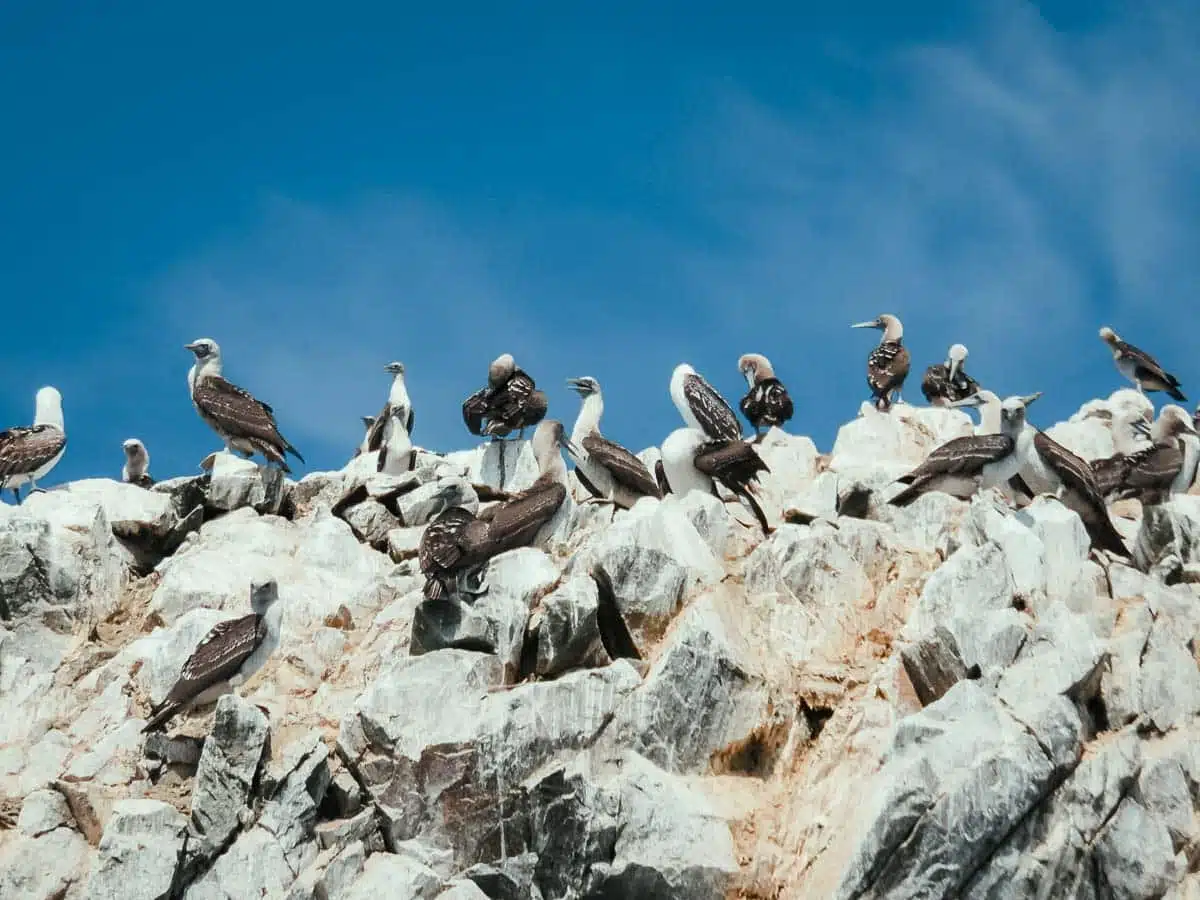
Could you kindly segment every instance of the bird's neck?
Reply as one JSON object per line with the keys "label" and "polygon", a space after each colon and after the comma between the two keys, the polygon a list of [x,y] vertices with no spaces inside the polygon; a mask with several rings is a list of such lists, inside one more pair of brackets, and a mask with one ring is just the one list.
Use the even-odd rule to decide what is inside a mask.
{"label": "bird's neck", "polygon": [[602,394],[594,393],[584,398],[573,429],[571,437],[572,442],[578,444],[588,435],[599,430],[599,424],[603,409],[603,403]]}
{"label": "bird's neck", "polygon": [[885,327],[880,343],[901,342],[903,335],[903,328],[901,324],[897,322],[892,322]]}
{"label": "bird's neck", "polygon": [[1001,412],[999,403],[995,402],[988,402],[980,405],[980,429],[982,434],[995,434],[1001,432]]}
{"label": "bird's neck", "polygon": [[541,477],[569,487],[566,466],[560,450],[556,447],[542,458],[538,460]]}
{"label": "bird's neck", "polygon": [[407,404],[408,398],[404,377],[402,373],[395,374],[389,393],[389,401],[393,406],[397,406]]}
{"label": "bird's neck", "polygon": [[210,358],[203,360],[199,360],[190,368],[188,377],[189,383],[189,387],[193,389],[195,385],[200,379],[210,377],[220,377],[222,374],[222,365],[219,358]]}
{"label": "bird's neck", "polygon": [[34,424],[52,426],[65,431],[64,419],[61,404],[52,400],[39,400],[36,405]]}
{"label": "bird's neck", "polygon": [[261,613],[267,628],[268,639],[278,640],[281,630],[283,609],[281,604],[277,600],[270,605],[265,613]]}

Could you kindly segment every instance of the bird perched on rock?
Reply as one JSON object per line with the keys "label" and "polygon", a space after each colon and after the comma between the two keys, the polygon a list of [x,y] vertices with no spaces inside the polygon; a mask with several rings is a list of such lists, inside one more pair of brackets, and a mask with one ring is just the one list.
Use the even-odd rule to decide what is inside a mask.
{"label": "bird perched on rock", "polygon": [[508,550],[543,543],[547,535],[546,529],[566,499],[568,490],[567,471],[561,455],[563,449],[578,451],[566,436],[561,422],[549,419],[538,424],[530,443],[541,474],[529,488],[475,515],[461,507],[451,507],[440,514],[427,526],[419,544],[418,561],[426,580],[423,591],[427,600],[436,600],[454,592],[481,593],[486,589],[479,571],[493,557]]}
{"label": "bird perched on rock", "polygon": [[16,426],[0,432],[0,491],[10,488],[17,503],[21,503],[20,488],[26,484],[31,485],[31,492],[43,491],[36,483],[48,474],[57,464],[65,451],[67,440],[60,392],[52,386],[40,388],[35,397],[35,417],[31,426]]}
{"label": "bird perched on rock", "polygon": [[122,470],[122,481],[128,483],[147,488],[153,485],[154,481],[149,474],[149,454],[142,441],[131,437],[123,442],[125,460]]}
{"label": "bird perched on rock", "polygon": [[767,519],[752,491],[758,486],[758,475],[770,471],[751,443],[739,439],[713,441],[697,428],[685,427],[672,432],[661,446],[662,477],[664,490],[682,496],[695,489],[719,497],[715,484],[719,483],[749,506],[765,535],[771,532]]}
{"label": "bird perched on rock", "polygon": [[377,416],[361,416],[365,431],[363,439],[353,455],[357,457],[368,451],[369,442],[375,421]]}
{"label": "bird perched on rock", "polygon": [[516,365],[512,354],[504,353],[490,364],[487,385],[466,399],[462,407],[464,423],[472,434],[502,439],[514,431],[519,431],[519,438],[523,438],[525,428],[534,426],[543,419],[548,409],[548,399],[544,392],[536,388],[534,380]]}
{"label": "bird perched on rock", "polygon": [[[1186,493],[1195,481],[1200,460],[1200,438],[1188,413],[1183,408],[1173,404],[1166,404],[1150,429],[1151,446],[1130,454],[1121,454],[1091,463],[1101,493],[1119,498],[1137,496],[1145,503],[1158,501],[1171,494]],[[1134,425],[1140,430],[1141,420]]]}
{"label": "bird perched on rock", "polygon": [[899,319],[892,314],[883,314],[874,320],[855,324],[851,328],[873,328],[883,331],[880,342],[869,354],[867,364],[867,381],[873,396],[876,409],[883,411],[890,409],[894,392],[896,402],[902,402],[902,387],[910,369],[910,353],[902,344],[903,326]]}
{"label": "bird perched on rock", "polygon": [[943,363],[935,364],[928,367],[922,380],[922,391],[928,403],[934,406],[944,406],[954,401],[961,400],[979,391],[979,384],[965,372],[964,367],[968,352],[964,344],[954,344],[949,348],[947,360]]}
{"label": "bird perched on rock", "polygon": [[217,623],[198,644],[184,664],[179,677],[164,700],[152,708],[150,717],[142,733],[159,728],[176,715],[213,703],[222,695],[238,688],[263,666],[279,642],[283,608],[278,602],[278,584],[273,580],[251,585],[251,613],[242,617]]}
{"label": "bird perched on rock", "polygon": [[1107,325],[1099,330],[1099,337],[1108,344],[1112,352],[1115,364],[1119,372],[1136,386],[1139,392],[1154,391],[1164,391],[1176,401],[1186,402],[1187,397],[1180,391],[1180,382],[1174,375],[1167,373],[1153,357],[1136,347],[1124,341]]}
{"label": "bird perched on rock", "polygon": [[576,475],[583,487],[598,501],[610,503],[621,509],[631,508],[642,497],[662,497],[659,488],[646,465],[628,449],[602,436],[598,427],[603,410],[603,397],[599,383],[594,377],[586,377],[568,379],[568,384],[583,400],[571,435],[568,451],[575,463]]}
{"label": "bird perched on rock", "polygon": [[669,385],[669,392],[673,403],[687,426],[696,429],[713,441],[740,440],[742,435],[742,428],[732,408],[716,389],[689,364],[681,363],[674,369]]}
{"label": "bird perched on rock", "polygon": [[220,346],[213,339],[203,338],[184,346],[195,355],[195,362],[188,372],[188,383],[193,403],[199,415],[223,440],[227,452],[235,452],[247,458],[259,453],[269,461],[277,464],[284,472],[291,473],[284,456],[289,452],[303,463],[304,459],[296,448],[282,436],[277,426],[272,408],[243,389],[224,379]]}
{"label": "bird perched on rock", "polygon": [[738,369],[747,380],[749,391],[738,404],[743,414],[755,430],[757,443],[763,439],[764,429],[781,426],[792,417],[794,410],[792,401],[785,387],[775,375],[772,365],[766,357],[760,354],[745,354],[738,359]]}
{"label": "bird perched on rock", "polygon": [[926,460],[912,472],[896,480],[909,486],[888,501],[891,505],[906,506],[926,492],[938,490],[966,500],[978,490],[993,487],[1004,489],[1018,473],[1023,460],[1017,451],[1017,438],[1024,427],[1027,407],[1038,395],[1026,397],[1009,397],[999,406],[1000,426],[998,432],[970,435],[953,439],[935,449]]}
{"label": "bird perched on rock", "polygon": [[382,446],[389,419],[393,418],[400,423],[407,435],[411,437],[414,420],[414,413],[405,380],[405,367],[402,362],[394,361],[385,366],[384,370],[393,376],[387,400],[377,417],[372,417],[365,440],[365,452],[379,450]]}

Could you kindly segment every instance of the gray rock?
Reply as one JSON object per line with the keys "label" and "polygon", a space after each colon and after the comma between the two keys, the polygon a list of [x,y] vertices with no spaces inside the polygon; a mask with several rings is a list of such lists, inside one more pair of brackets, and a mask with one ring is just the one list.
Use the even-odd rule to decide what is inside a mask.
{"label": "gray rock", "polygon": [[906,673],[915,690],[922,705],[926,706],[941,698],[954,684],[968,676],[968,670],[961,658],[954,635],[943,626],[938,625],[930,635],[914,644],[901,648],[901,658]]}
{"label": "gray rock", "polygon": [[486,593],[478,595],[462,595],[421,603],[414,617],[410,651],[415,655],[448,648],[470,649],[497,654],[504,666],[505,679],[509,684],[515,681],[519,668],[531,609],[534,603],[548,592],[560,578],[558,568],[543,551],[533,548],[520,548],[494,557],[488,564]]}
{"label": "gray rock", "polygon": [[376,817],[373,809],[367,809],[359,812],[350,818],[318,823],[315,830],[316,839],[319,847],[323,850],[332,848],[336,849],[344,847],[356,841],[369,845],[377,831]]}
{"label": "gray rock", "polygon": [[58,791],[45,789],[35,791],[24,798],[17,822],[17,829],[24,835],[30,838],[36,838],[59,827],[69,826],[73,821],[66,799]]}
{"label": "gray rock", "polygon": [[473,881],[454,881],[443,892],[437,895],[437,900],[489,900],[488,896]]}
{"label": "gray rock", "polygon": [[1133,547],[1134,559],[1141,570],[1151,572],[1168,583],[1178,580],[1186,566],[1200,562],[1200,497],[1175,495],[1168,502],[1144,508],[1140,529]]}
{"label": "gray rock", "polygon": [[441,890],[443,879],[410,855],[374,854],[367,859],[361,875],[343,895],[344,900],[375,900],[386,897],[405,898],[409,900],[432,900]]}
{"label": "gray rock", "polygon": [[478,509],[478,498],[470,483],[461,477],[449,476],[419,486],[395,498],[394,502],[398,519],[397,525],[411,527],[425,525],[444,510],[457,505],[475,513]]}
{"label": "gray rock", "polygon": [[275,837],[292,871],[301,871],[317,852],[314,834],[318,808],[322,802],[331,779],[328,763],[328,749],[315,731],[286,746],[279,764],[270,766],[262,778],[262,792],[265,799],[257,824]]}
{"label": "gray rock", "polygon": [[659,504],[640,504],[615,521],[601,537],[594,559],[610,579],[616,603],[642,655],[661,635],[686,595],[700,585],[715,583],[723,576],[723,568],[695,527],[676,505]]}
{"label": "gray rock", "polygon": [[528,900],[536,896],[540,897],[540,892],[534,883],[534,873],[538,859],[536,854],[524,853],[516,856],[504,858],[495,864],[482,863],[471,867],[462,873],[461,877],[472,882],[482,889],[485,895],[493,900]]}
{"label": "gray rock", "polygon": [[1175,858],[1171,837],[1165,824],[1149,815],[1142,806],[1130,798],[1126,798],[1119,806],[1114,816],[1097,841],[1096,855],[1107,885],[1114,897],[1146,898],[1161,896],[1182,874]]}
{"label": "gray rock", "polygon": [[286,491],[284,474],[281,469],[238,457],[228,452],[219,452],[215,454],[206,496],[206,505],[213,510],[225,512],[247,507],[261,514],[278,514],[283,507]]}
{"label": "gray rock", "polygon": [[186,818],[171,805],[156,800],[121,800],[115,805],[100,842],[86,893],[88,900],[155,900],[169,895],[176,873],[187,824]]}
{"label": "gray rock", "polygon": [[1007,713],[974,681],[960,681],[940,700],[899,723],[887,761],[874,780],[874,790],[865,785],[862,815],[867,824],[835,895],[839,898],[909,898],[953,895],[961,891],[982,863],[989,859],[1007,834],[1023,820],[1076,765],[1081,748],[1082,726],[1075,708],[1063,697],[1047,699],[1039,709],[1027,711],[1019,721]]}
{"label": "gray rock", "polygon": [[349,524],[358,539],[381,551],[387,545],[389,532],[400,527],[401,521],[382,504],[370,499],[353,506],[343,512],[340,517]]}
{"label": "gray rock", "polygon": [[113,535],[102,503],[86,501],[62,491],[33,494],[20,507],[0,507],[0,620],[35,619],[60,632],[105,618],[113,609],[123,581],[125,558]]}
{"label": "gray rock", "polygon": [[666,771],[699,774],[711,769],[739,768],[747,763],[737,757],[748,756],[756,766],[767,765],[777,745],[783,743],[794,715],[790,699],[775,697],[739,630],[735,601],[722,602],[711,592],[694,601],[675,624],[645,681],[619,709],[605,739],[617,747],[630,748]]}
{"label": "gray rock", "polygon": [[243,900],[241,898],[284,897],[296,878],[282,848],[272,835],[264,829],[255,827],[237,836],[235,842],[184,892],[184,900]]}
{"label": "gray rock", "polygon": [[424,527],[398,527],[388,532],[387,537],[388,553],[395,562],[416,558],[419,552],[420,540],[424,532]]}
{"label": "gray rock", "polygon": [[79,889],[86,879],[89,865],[89,847],[87,841],[78,833],[66,827],[60,827],[34,838],[19,836],[0,845],[0,897],[24,900],[57,900],[74,895],[79,897]]}
{"label": "gray rock", "polygon": [[592,867],[598,893],[605,897],[636,897],[651,900],[699,900],[723,898],[738,867],[729,828],[704,798],[691,791],[682,781],[662,771],[634,753],[622,757],[622,772],[616,782],[619,791],[622,825],[616,838],[613,860],[606,866]]}
{"label": "gray rock", "polygon": [[[610,661],[602,639],[598,616],[599,611],[598,592],[595,580],[589,576],[575,574],[542,600],[542,615],[538,632],[538,649],[536,670],[539,675],[554,676],[574,668],[604,666]],[[699,496],[698,491],[688,495]]]}
{"label": "gray rock", "polygon": [[593,869],[606,871],[614,856],[620,817],[620,791],[598,784],[590,777],[586,760],[577,760],[567,765],[558,765],[529,789],[530,829],[530,847],[537,854],[536,883],[546,900],[580,896],[593,884]]}
{"label": "gray rock", "polygon": [[335,818],[343,818],[356,815],[362,806],[362,793],[358,783],[348,771],[340,770],[331,780],[326,796],[326,803]]}
{"label": "gray rock", "polygon": [[234,693],[221,696],[217,704],[212,732],[205,743],[197,772],[192,804],[192,822],[201,836],[201,852],[205,855],[216,854],[225,846],[238,828],[243,810],[247,807],[255,777],[262,762],[269,734],[267,720],[261,711]]}

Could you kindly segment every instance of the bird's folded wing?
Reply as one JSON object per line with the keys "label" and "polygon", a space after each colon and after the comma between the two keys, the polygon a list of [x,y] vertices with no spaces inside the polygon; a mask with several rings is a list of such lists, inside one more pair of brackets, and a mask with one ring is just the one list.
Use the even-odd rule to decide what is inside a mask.
{"label": "bird's folded wing", "polygon": [[30,427],[19,427],[0,432],[0,479],[33,472],[55,457],[66,446],[66,434],[55,426],[38,425]]}
{"label": "bird's folded wing", "polygon": [[182,668],[180,676],[167,697],[166,702],[183,702],[235,674],[247,658],[252,654],[266,634],[265,619],[254,613],[239,618],[218,623],[197,646]]}
{"label": "bird's folded wing", "polygon": [[682,389],[684,397],[704,432],[711,440],[735,440],[741,437],[741,427],[733,410],[721,395],[699,375],[689,374],[683,380]]}
{"label": "bird's folded wing", "polygon": [[630,451],[616,443],[598,435],[592,434],[582,440],[582,447],[597,464],[608,471],[617,482],[639,493],[651,496],[660,496],[658,486],[645,464]]}

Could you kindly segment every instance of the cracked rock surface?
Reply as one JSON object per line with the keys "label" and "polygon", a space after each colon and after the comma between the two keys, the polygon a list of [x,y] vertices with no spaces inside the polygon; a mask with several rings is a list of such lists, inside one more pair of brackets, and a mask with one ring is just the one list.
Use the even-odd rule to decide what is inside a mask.
{"label": "cracked rock surface", "polygon": [[[822,456],[810,440],[773,429],[765,436],[762,504],[774,531],[765,539],[739,504],[700,494],[643,500],[628,512],[568,503],[544,546],[514,550],[490,561],[481,592],[426,604],[415,555],[425,523],[451,502],[479,510],[537,477],[527,441],[491,443],[445,456],[418,449],[413,472],[380,477],[372,454],[297,481],[218,453],[208,474],[159,482],[152,491],[90,478],[0,509],[0,895],[4,900],[334,898],[793,900],[958,900],[1191,900],[1200,896],[1200,491],[1143,510],[1135,500],[1112,508],[1133,560],[1095,556],[1078,516],[1047,496],[1015,512],[990,492],[965,501],[932,493],[901,509],[887,505],[892,483],[941,443],[972,430],[963,412],[898,405],[886,416],[866,406]],[[281,643],[260,671],[215,704],[182,713],[161,733],[140,734],[151,704],[163,700],[195,644],[217,623],[246,614],[251,581],[276,579],[283,608]],[[1122,390],[1047,431],[1085,458],[1113,453],[1112,423],[1143,400]]]}

